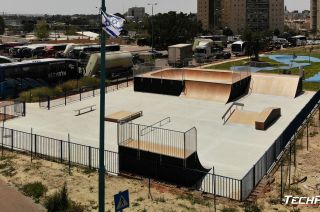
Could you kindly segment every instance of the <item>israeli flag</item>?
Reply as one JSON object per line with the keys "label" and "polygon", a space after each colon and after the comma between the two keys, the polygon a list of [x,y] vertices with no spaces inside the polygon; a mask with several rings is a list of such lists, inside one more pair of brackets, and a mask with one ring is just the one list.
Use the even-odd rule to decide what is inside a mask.
{"label": "israeli flag", "polygon": [[102,10],[102,24],[103,30],[107,33],[112,37],[114,38],[119,37],[120,34],[123,29],[124,21],[125,21],[124,19],[117,16],[106,13],[105,14]]}

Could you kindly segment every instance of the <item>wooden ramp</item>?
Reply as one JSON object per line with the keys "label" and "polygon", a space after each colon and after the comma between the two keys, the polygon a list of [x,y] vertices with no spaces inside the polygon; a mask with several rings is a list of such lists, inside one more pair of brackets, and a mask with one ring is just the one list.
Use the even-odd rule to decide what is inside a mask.
{"label": "wooden ramp", "polygon": [[117,123],[126,122],[131,121],[140,117],[143,115],[142,111],[138,112],[120,111],[118,111],[118,112],[107,115],[107,118],[106,116],[105,121]]}
{"label": "wooden ramp", "polygon": [[230,97],[232,84],[224,84],[209,82],[196,81],[192,81],[186,80],[184,90],[181,95],[182,96],[189,98],[217,101],[220,102],[227,103]]}
{"label": "wooden ramp", "polygon": [[147,141],[139,141],[130,139],[120,145],[122,146],[143,151],[150,152],[162,155],[164,155],[172,157],[181,159],[185,159],[187,158],[195,152],[190,152],[186,151],[186,153],[183,148],[181,148],[173,147],[155,143],[151,143]]}
{"label": "wooden ramp", "polygon": [[281,109],[279,108],[270,107],[265,109],[261,112],[257,112],[247,111],[236,109],[232,114],[228,120],[227,122],[230,123],[248,125],[253,126],[258,130],[265,130],[273,124],[281,115]]}
{"label": "wooden ramp", "polygon": [[289,75],[270,74],[260,73],[252,73],[251,77],[250,92],[259,94],[263,94],[279,96],[285,96],[289,97],[294,98],[299,94],[302,92],[302,80],[299,76]]}

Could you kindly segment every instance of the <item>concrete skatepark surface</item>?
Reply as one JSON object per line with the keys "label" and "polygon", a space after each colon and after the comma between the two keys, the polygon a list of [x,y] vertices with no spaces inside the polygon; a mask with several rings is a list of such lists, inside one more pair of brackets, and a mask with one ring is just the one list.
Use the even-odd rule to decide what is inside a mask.
{"label": "concrete skatepark surface", "polygon": [[[118,91],[106,94],[106,101],[107,103],[106,114],[111,114],[122,110],[127,111],[143,111],[143,116],[133,121],[133,123],[148,125],[152,124],[167,117],[171,117],[171,122],[162,128],[165,128],[184,132],[195,126],[198,132],[198,155],[201,162],[204,166],[210,168],[215,167],[216,174],[241,179],[273,143],[295,116],[312,97],[314,92],[307,92],[295,98],[283,96],[277,96],[265,95],[253,93],[241,98],[238,102],[244,103],[244,110],[256,112],[260,112],[268,107],[278,107],[282,109],[282,115],[280,119],[266,131],[257,131],[251,126],[239,124],[223,124],[222,116],[230,106],[230,104],[171,96],[147,93],[134,92],[132,86]],[[47,110],[39,107],[37,103],[31,104],[27,104],[27,116],[7,121],[4,126],[10,128],[28,132],[33,128],[33,133],[59,139],[67,140],[68,134],[70,132],[71,141],[76,143],[98,147],[99,141],[99,97],[93,97],[82,101],[73,103],[68,105]],[[117,125],[114,123],[106,122],[106,150],[118,151],[117,138]],[[97,110],[78,116],[74,116],[74,110],[94,104],[97,104]]]}

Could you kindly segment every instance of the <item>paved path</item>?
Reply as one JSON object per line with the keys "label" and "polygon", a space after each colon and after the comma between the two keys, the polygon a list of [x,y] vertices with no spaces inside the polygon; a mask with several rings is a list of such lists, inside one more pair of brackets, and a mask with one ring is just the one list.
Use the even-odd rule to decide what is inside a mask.
{"label": "paved path", "polygon": [[43,207],[34,203],[31,198],[26,197],[15,188],[11,187],[1,180],[0,181],[0,211],[11,212],[35,212],[46,211]]}

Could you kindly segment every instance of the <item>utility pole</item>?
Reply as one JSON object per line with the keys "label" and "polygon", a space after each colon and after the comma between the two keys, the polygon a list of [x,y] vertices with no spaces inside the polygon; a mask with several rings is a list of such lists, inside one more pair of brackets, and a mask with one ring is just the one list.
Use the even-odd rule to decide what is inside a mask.
{"label": "utility pole", "polygon": [[154,6],[158,5],[156,4],[158,3],[148,3],[148,5],[151,5],[152,9],[152,17],[151,21],[152,27],[152,52],[153,54],[154,46],[154,19],[153,21],[154,17]]}
{"label": "utility pole", "polygon": [[[98,198],[99,204],[99,212],[105,212],[105,171],[104,156],[105,144],[104,146],[105,138],[105,120],[104,122],[105,114],[105,84],[106,74],[105,65],[106,61],[105,57],[106,51],[106,34],[104,30],[102,28],[102,18],[100,18],[100,22],[101,36],[101,49],[100,82],[100,122],[99,143],[99,200]],[[105,0],[102,0],[102,2],[101,11],[106,12],[106,9]],[[100,16],[101,17],[102,13]]]}

